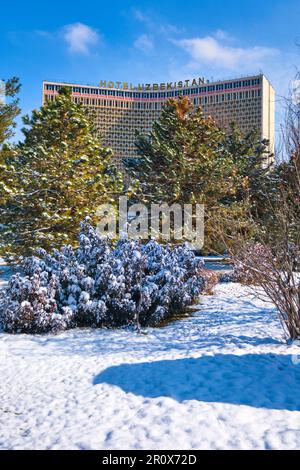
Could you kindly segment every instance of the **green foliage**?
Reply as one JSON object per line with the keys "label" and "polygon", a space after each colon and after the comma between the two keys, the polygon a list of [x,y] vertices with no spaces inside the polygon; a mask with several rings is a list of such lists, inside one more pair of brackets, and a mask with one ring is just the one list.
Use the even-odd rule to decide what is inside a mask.
{"label": "green foliage", "polygon": [[263,210],[267,183],[268,187],[272,184],[273,156],[268,153],[268,140],[262,140],[256,130],[251,131],[245,135],[241,132],[235,124],[232,124],[230,133],[226,136],[224,144],[226,151],[229,153],[233,170],[232,170],[235,177],[235,201],[241,201],[249,197],[251,205],[251,212],[257,214]]}
{"label": "green foliage", "polygon": [[7,80],[3,80],[4,86],[4,90],[0,90],[4,93],[4,98],[6,98],[7,102],[0,102],[0,150],[2,146],[9,138],[13,136],[13,130],[15,126],[15,118],[19,115],[20,111],[18,104],[20,100],[16,97],[19,92],[20,88],[19,78],[14,77]]}
{"label": "green foliage", "polygon": [[[211,176],[219,177],[223,173],[223,168],[226,164],[224,152],[218,159],[214,156],[219,153],[221,143],[224,139],[224,133],[218,129],[213,120],[205,118],[199,107],[194,113],[190,101],[184,97],[178,100],[170,99],[163,108],[161,118],[153,124],[152,132],[145,136],[138,133],[136,144],[139,157],[125,161],[129,174],[139,180],[139,193],[154,202],[189,202],[193,201],[202,202],[202,196],[211,191]],[[224,190],[223,186],[218,188],[220,193]]]}
{"label": "green foliage", "polygon": [[111,165],[112,153],[110,149],[102,148],[94,127],[86,109],[80,105],[72,102],[69,90],[64,87],[56,99],[47,103],[38,110],[34,110],[31,117],[25,116],[24,123],[27,127],[23,129],[25,139],[14,151],[2,154],[0,163],[1,177],[0,193],[1,233],[4,242],[2,249],[7,255],[20,256],[31,254],[38,247],[49,249],[59,246],[63,243],[76,244],[80,221],[88,215],[94,217],[98,204],[114,201],[115,195],[122,187],[121,177]]}

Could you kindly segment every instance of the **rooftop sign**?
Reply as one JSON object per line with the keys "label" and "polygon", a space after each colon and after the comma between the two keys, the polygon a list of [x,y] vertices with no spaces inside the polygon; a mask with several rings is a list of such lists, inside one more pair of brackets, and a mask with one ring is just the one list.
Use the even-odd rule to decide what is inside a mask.
{"label": "rooftop sign", "polygon": [[167,90],[186,87],[191,87],[201,85],[205,83],[205,79],[202,77],[195,79],[187,79],[182,81],[174,82],[150,83],[145,83],[139,84],[135,86],[131,83],[128,82],[112,81],[101,80],[99,84],[100,88],[107,88],[125,90],[136,90],[140,91],[147,90],[145,91],[155,90],[153,91],[162,90]]}

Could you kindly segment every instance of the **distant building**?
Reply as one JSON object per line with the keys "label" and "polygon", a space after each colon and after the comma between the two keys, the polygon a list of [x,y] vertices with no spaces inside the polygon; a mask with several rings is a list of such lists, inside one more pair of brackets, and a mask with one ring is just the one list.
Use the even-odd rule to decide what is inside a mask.
{"label": "distant building", "polygon": [[49,100],[54,100],[59,88],[63,86],[71,87],[74,101],[80,103],[96,112],[96,126],[102,138],[103,145],[111,147],[117,160],[121,165],[122,158],[135,156],[135,148],[134,143],[136,130],[146,133],[150,131],[154,120],[159,118],[162,107],[167,99],[181,95],[188,96],[195,105],[200,105],[207,116],[211,115],[222,129],[228,131],[231,123],[235,122],[242,131],[246,132],[255,129],[259,131],[261,137],[269,140],[269,151],[274,152],[275,93],[273,87],[264,75],[260,75],[213,82],[206,81],[202,78],[181,81],[156,84],[140,84],[136,86],[126,82],[109,82],[103,81],[97,86],[81,85],[70,83],[43,81],[43,103]]}

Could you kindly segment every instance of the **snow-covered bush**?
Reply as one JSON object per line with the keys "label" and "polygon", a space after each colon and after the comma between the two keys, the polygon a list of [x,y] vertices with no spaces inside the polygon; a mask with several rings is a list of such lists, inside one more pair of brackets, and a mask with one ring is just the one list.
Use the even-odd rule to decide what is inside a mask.
{"label": "snow-covered bush", "polygon": [[55,297],[57,285],[57,280],[54,275],[49,278],[47,273],[41,271],[37,271],[29,278],[23,278],[18,274],[11,277],[7,290],[3,293],[0,306],[1,310],[1,322],[4,330],[10,332],[43,333],[49,331],[57,331],[71,327],[73,320],[73,312],[67,307],[62,307],[59,312]]}
{"label": "snow-covered bush", "polygon": [[3,328],[9,332],[39,332],[56,331],[78,326],[111,327],[130,325],[157,325],[163,320],[179,312],[196,299],[204,287],[203,270],[203,262],[196,258],[188,246],[164,247],[153,241],[143,244],[136,240],[120,239],[114,248],[111,241],[97,235],[96,230],[85,221],[81,226],[81,230],[78,249],[74,249],[70,246],[64,246],[50,254],[41,249],[38,256],[25,259],[23,266],[24,277],[17,275],[12,277],[7,288],[2,294],[0,305],[0,317]]}

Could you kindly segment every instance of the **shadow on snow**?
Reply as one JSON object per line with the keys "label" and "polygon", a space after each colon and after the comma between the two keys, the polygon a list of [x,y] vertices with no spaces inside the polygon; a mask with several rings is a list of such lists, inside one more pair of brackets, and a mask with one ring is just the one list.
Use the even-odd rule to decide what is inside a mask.
{"label": "shadow on snow", "polygon": [[213,356],[204,355],[198,358],[191,358],[141,363],[125,364],[108,368],[92,379],[94,385],[106,383],[119,387],[125,392],[150,398],[169,397],[180,402],[187,400],[196,400],[206,402],[219,402],[238,405],[246,405],[271,409],[286,410],[300,410],[300,365],[293,365],[291,355],[259,354],[231,355],[218,354]]}

